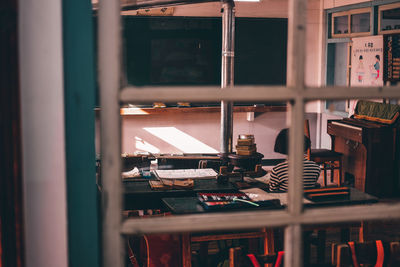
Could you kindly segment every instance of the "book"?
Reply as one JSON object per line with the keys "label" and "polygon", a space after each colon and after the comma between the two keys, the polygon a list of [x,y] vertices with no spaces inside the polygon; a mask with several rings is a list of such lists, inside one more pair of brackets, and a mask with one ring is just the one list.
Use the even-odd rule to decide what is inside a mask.
{"label": "book", "polygon": [[256,144],[251,144],[253,145],[246,145],[248,146],[241,145],[237,145],[236,148],[238,150],[255,150],[256,148]]}
{"label": "book", "polygon": [[254,143],[254,139],[238,139],[237,141],[237,145],[240,146],[246,146],[253,145]]}
{"label": "book", "polygon": [[237,150],[236,153],[238,155],[243,155],[247,156],[252,155],[256,153],[256,149],[251,149],[253,150]]}

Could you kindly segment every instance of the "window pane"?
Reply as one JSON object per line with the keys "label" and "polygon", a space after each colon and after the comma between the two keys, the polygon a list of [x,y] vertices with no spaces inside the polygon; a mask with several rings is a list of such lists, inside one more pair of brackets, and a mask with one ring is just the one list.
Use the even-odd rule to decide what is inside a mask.
{"label": "window pane", "polygon": [[377,240],[379,248],[380,240],[385,250],[385,262],[396,260],[387,252],[391,248],[399,246],[400,233],[398,225],[399,221],[393,220],[381,220],[376,222],[358,221],[358,222],[322,225],[305,226],[303,231],[304,239],[304,252],[305,266],[310,266],[316,264],[319,266],[326,266],[323,264],[333,264],[331,266],[352,266],[351,251],[348,242],[353,242],[357,250],[356,257],[359,263],[363,262],[367,266],[374,266],[377,261]]}
{"label": "window pane", "polygon": [[263,266],[264,261],[268,259],[270,263],[276,262],[276,255],[278,251],[283,251],[283,231],[280,229],[251,229],[242,231],[225,231],[193,233],[177,233],[153,234],[138,236],[127,236],[126,241],[127,259],[129,255],[131,263],[136,262],[139,264],[133,266],[182,266],[182,261],[184,266],[240,266],[254,266],[250,263],[257,261]]}
{"label": "window pane", "polygon": [[[198,17],[152,17],[122,16],[123,29],[123,39],[125,84],[140,86],[154,85],[158,86],[179,85],[208,85],[221,86],[221,63],[222,27],[220,18]],[[235,85],[257,84],[262,85],[284,85],[286,81],[287,25],[287,19],[256,18],[235,18],[235,54],[234,81]]]}
{"label": "window pane", "polygon": [[351,15],[351,31],[352,33],[365,32],[369,32],[370,30],[370,14],[368,11],[367,13],[363,13]]}
{"label": "window pane", "polygon": [[348,17],[347,15],[345,16],[340,16],[334,17],[334,34],[344,34],[348,33]]}
{"label": "window pane", "polygon": [[[327,85],[347,86],[347,65],[348,43],[337,43],[335,44],[328,44],[328,58],[327,81]],[[333,100],[326,100],[326,109],[332,112],[346,112],[346,101],[344,100],[337,101]]]}
{"label": "window pane", "polygon": [[386,31],[396,29],[400,29],[400,8],[394,8],[396,9],[392,9],[381,11],[381,31]]}

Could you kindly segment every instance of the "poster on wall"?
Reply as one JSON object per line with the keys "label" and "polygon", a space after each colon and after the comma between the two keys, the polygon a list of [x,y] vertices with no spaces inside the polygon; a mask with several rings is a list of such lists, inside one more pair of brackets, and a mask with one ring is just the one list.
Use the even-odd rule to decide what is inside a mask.
{"label": "poster on wall", "polygon": [[[350,86],[383,86],[383,36],[381,35],[379,36],[373,36],[354,38],[352,40],[351,71]],[[349,117],[354,113],[354,109],[358,100],[350,100],[349,105]]]}
{"label": "poster on wall", "polygon": [[353,38],[351,63],[351,86],[383,86],[383,63],[382,65],[383,57],[383,36],[381,35],[379,36],[372,36],[356,38]]}

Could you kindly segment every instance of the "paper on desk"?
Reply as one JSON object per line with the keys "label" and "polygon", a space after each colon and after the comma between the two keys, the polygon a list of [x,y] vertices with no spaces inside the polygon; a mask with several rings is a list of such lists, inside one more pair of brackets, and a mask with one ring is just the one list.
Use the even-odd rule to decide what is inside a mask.
{"label": "paper on desk", "polygon": [[216,178],[217,174],[213,169],[209,168],[204,168],[206,169],[184,169],[162,170],[155,170],[155,175],[160,179],[199,179]]}
{"label": "paper on desk", "polygon": [[[269,193],[259,188],[249,188],[251,189],[247,189],[239,190],[244,193],[253,201],[263,201],[275,199],[279,199],[282,206],[283,205],[287,205],[288,201],[287,200],[287,193]],[[303,203],[312,203],[310,200],[303,198]]]}
{"label": "paper on desk", "polygon": [[139,170],[136,166],[135,168],[127,172],[122,172],[122,178],[132,178],[141,177],[141,175]]}

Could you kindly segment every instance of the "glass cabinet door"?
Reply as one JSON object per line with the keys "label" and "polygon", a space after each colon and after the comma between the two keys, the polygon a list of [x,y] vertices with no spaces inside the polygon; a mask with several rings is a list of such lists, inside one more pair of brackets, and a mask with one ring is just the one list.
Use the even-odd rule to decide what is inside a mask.
{"label": "glass cabinet door", "polygon": [[351,33],[366,33],[370,32],[370,13],[368,12],[365,13],[351,14]]}
{"label": "glass cabinet door", "polygon": [[384,5],[379,7],[379,17],[378,30],[380,34],[400,33],[400,3],[395,3],[397,4]]}
{"label": "glass cabinet door", "polygon": [[331,37],[336,38],[363,36],[372,35],[371,19],[372,9],[370,8],[363,8],[361,9],[349,10],[347,11],[332,13],[332,17],[331,26],[332,24],[331,33]]}
{"label": "glass cabinet door", "polygon": [[344,15],[346,16],[337,16],[333,18],[334,23],[333,24],[333,33],[336,34],[347,34],[348,32],[349,27],[348,22],[348,15]]}

